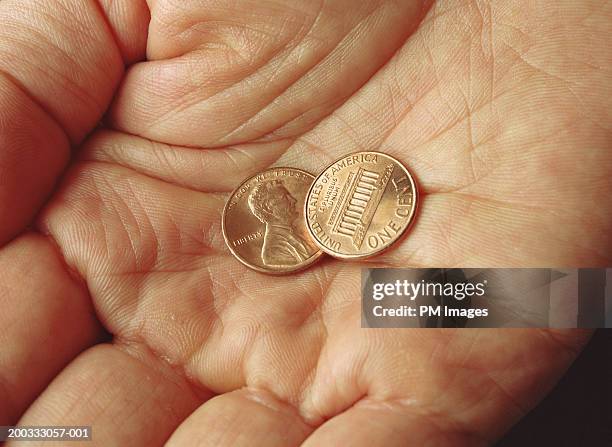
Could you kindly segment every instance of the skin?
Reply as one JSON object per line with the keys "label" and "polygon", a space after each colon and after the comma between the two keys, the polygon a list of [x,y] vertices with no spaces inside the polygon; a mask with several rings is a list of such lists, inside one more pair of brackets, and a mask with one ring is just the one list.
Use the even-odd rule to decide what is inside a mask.
{"label": "skin", "polygon": [[480,446],[492,443],[544,396],[574,359],[590,334],[579,330],[362,330],[359,310],[359,264],[327,260],[300,274],[274,279],[248,270],[231,257],[220,234],[221,209],[230,190],[246,177],[271,165],[288,165],[316,172],[340,155],[357,150],[380,150],[402,159],[415,174],[423,194],[418,219],[408,238],[367,266],[604,266],[612,264],[611,186],[612,4],[603,1],[541,0],[531,2],[439,1],[432,5],[414,1],[164,0],[0,1],[0,307],[0,425],[93,425],[94,446],[340,445]]}

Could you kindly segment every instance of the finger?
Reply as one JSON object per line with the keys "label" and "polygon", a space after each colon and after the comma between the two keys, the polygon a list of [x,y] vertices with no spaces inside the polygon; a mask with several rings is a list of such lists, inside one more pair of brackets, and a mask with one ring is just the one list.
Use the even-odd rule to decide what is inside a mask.
{"label": "finger", "polygon": [[[63,0],[46,3],[34,1],[4,0],[0,5],[0,21],[4,24],[0,30],[0,70],[6,73],[15,83],[15,88],[20,88],[29,94],[67,134],[73,142],[78,141],[96,124],[104,112],[123,73],[123,58],[115,39],[114,31],[109,27],[105,13],[95,2],[86,2],[75,0]],[[125,6],[128,2],[124,0],[121,4]]]}
{"label": "finger", "polygon": [[145,0],[98,0],[112,31],[117,46],[123,58],[124,62],[128,65],[141,60],[145,58],[150,12],[147,4]]}
{"label": "finger", "polygon": [[0,415],[0,425],[10,425],[15,423],[26,408],[47,385],[59,371],[83,350],[92,345],[102,332],[97,322],[85,287],[68,273],[57,251],[46,238],[31,233],[16,239],[0,251],[0,329]]}
{"label": "finger", "polygon": [[218,396],[206,402],[179,426],[168,442],[167,447],[178,447],[187,445],[195,447],[252,446],[283,447],[300,445],[313,429],[303,421],[295,409],[289,405],[279,401],[266,392],[247,389],[242,389]]}
{"label": "finger", "polygon": [[7,77],[0,74],[0,217],[0,246],[16,235],[29,221],[52,189],[53,185],[68,159],[69,143],[62,131],[29,96],[15,86]]}
{"label": "finger", "polygon": [[179,8],[175,2],[158,0],[151,2],[152,17],[149,38],[148,57],[153,61],[134,66],[128,73],[111,113],[112,122],[118,129],[166,143],[204,147],[234,144],[264,137],[271,139],[295,137],[313,126],[364,84],[415,28],[422,14],[424,1],[418,0],[397,2],[382,0],[359,2],[336,0],[321,2],[278,2],[243,0],[236,2],[184,2]]}
{"label": "finger", "polygon": [[[144,349],[113,345],[98,345],[85,352],[70,364],[51,384],[29,409],[20,421],[20,425],[91,425],[93,443],[84,441],[83,445],[114,446],[161,446],[176,427],[205,397],[196,393],[185,380],[168,365],[163,364]],[[45,446],[54,444],[43,442]]]}
{"label": "finger", "polygon": [[[4,0],[0,4],[0,123],[0,245],[23,228],[47,196],[68,159],[70,143],[76,143],[98,122],[109,102],[123,71],[122,57],[102,11],[92,2],[70,0],[47,2]],[[126,41],[124,45],[127,49],[135,45]],[[136,50],[130,49],[129,54],[133,57]]]}

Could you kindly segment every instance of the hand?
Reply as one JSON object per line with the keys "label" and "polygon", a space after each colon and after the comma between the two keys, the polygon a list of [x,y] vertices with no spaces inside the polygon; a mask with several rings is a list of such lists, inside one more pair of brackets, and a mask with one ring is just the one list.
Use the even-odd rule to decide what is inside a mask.
{"label": "hand", "polygon": [[418,1],[238,1],[103,0],[99,2],[3,0],[0,4],[0,170],[0,241],[0,304],[0,425],[92,425],[95,446],[207,445],[480,445],[490,443],[538,402],[573,360],[590,334],[583,331],[521,330],[364,330],[359,327],[359,264],[328,259],[300,274],[272,278],[248,270],[229,255],[220,233],[221,210],[228,192],[248,176],[273,164],[299,167],[315,173],[339,155],[358,150],[383,150],[403,160],[416,176],[423,192],[417,223],[401,244],[368,265],[405,266],[609,266],[612,228],[610,126],[611,7],[604,1],[543,0],[535,3],[441,1],[430,6]]}

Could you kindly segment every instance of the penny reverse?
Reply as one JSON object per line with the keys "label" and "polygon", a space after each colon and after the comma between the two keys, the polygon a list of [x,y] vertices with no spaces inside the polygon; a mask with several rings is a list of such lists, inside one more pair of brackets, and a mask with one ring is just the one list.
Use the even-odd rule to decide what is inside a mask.
{"label": "penny reverse", "polygon": [[312,241],[306,228],[303,212],[307,192],[315,177],[304,171],[293,168],[279,167],[260,172],[246,180],[232,193],[223,210],[222,230],[225,241],[231,252],[244,265],[261,272],[273,274],[282,274],[304,269],[319,259],[322,253]]}
{"label": "penny reverse", "polygon": [[418,193],[414,180],[404,165],[389,155],[377,152],[359,152],[344,156],[327,167],[314,181],[308,192],[305,207],[306,225],[313,240],[321,250],[335,257],[345,259],[363,259],[377,254],[385,250],[398,240],[411,224],[415,214]]}

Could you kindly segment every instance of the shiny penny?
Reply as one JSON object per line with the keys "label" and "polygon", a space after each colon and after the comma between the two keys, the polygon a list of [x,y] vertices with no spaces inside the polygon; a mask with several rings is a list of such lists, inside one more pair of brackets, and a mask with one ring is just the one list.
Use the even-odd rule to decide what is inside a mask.
{"label": "shiny penny", "polygon": [[307,192],[314,179],[313,175],[299,169],[279,167],[260,172],[242,183],[231,195],[224,208],[222,220],[222,229],[225,241],[231,252],[239,261],[251,268],[264,273],[277,274],[289,273],[306,268],[320,258],[323,254],[313,242],[306,228],[303,212]]}
{"label": "shiny penny", "polygon": [[314,181],[308,193],[305,206],[306,224],[312,238],[321,250],[337,258],[350,259],[363,259],[377,254],[385,250],[398,240],[409,227],[414,217],[417,203],[417,190],[415,182],[408,171],[400,162],[389,155],[377,152],[358,152],[340,158],[326,168]]}

